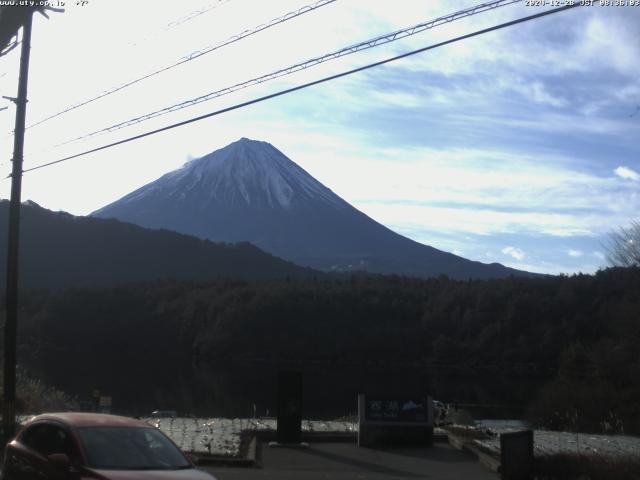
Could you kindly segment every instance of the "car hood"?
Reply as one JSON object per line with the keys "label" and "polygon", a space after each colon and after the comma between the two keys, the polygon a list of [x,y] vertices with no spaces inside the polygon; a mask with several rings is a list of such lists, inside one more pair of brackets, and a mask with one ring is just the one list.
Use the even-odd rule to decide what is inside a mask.
{"label": "car hood", "polygon": [[130,470],[92,470],[87,471],[82,477],[82,479],[111,480],[214,480],[214,477],[207,473],[196,469],[174,470],[146,470],[142,471]]}

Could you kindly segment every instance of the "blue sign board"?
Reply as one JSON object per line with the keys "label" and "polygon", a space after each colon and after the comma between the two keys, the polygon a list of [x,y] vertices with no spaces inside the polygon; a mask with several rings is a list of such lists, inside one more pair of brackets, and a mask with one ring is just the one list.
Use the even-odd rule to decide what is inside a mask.
{"label": "blue sign board", "polygon": [[371,398],[367,397],[365,403],[365,420],[370,421],[409,422],[427,422],[429,419],[428,415],[427,398],[400,399],[396,398],[395,399]]}

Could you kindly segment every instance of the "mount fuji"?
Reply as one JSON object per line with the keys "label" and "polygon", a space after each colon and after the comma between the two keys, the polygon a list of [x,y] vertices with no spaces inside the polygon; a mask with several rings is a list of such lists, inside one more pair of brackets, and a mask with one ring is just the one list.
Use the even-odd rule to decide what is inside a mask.
{"label": "mount fuji", "polygon": [[247,241],[274,255],[301,265],[328,271],[358,271],[428,277],[444,274],[456,279],[505,277],[511,275],[531,275],[496,263],[486,264],[466,259],[411,240],[392,231],[356,209],[319,182],[269,143],[243,138],[223,148],[192,161],[93,213],[96,217],[113,218],[153,229],[167,229],[215,241],[232,242]]}

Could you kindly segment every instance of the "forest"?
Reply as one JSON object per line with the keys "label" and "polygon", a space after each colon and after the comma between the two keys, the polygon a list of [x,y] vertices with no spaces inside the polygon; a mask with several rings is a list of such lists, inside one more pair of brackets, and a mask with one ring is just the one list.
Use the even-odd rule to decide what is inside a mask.
{"label": "forest", "polygon": [[19,336],[19,358],[31,366],[53,363],[87,376],[115,370],[126,372],[123,381],[130,381],[152,360],[160,372],[164,365],[202,361],[270,363],[289,362],[341,365],[421,365],[467,372],[487,372],[502,376],[536,376],[547,381],[529,405],[529,417],[539,425],[594,431],[612,430],[640,433],[640,268],[611,268],[592,275],[557,276],[479,281],[453,281],[443,276],[426,280],[389,276],[357,275],[329,278],[262,280],[220,280],[202,284],[172,281],[129,284],[114,287],[27,291],[22,297]]}

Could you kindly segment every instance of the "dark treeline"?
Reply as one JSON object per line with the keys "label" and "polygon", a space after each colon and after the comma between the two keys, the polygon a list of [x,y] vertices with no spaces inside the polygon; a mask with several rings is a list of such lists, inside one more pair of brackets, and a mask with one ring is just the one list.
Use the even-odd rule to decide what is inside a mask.
{"label": "dark treeline", "polygon": [[72,366],[79,375],[119,371],[123,382],[130,381],[152,361],[159,367],[183,360],[275,362],[290,361],[341,364],[415,364],[454,367],[465,372],[487,371],[502,375],[542,375],[551,380],[531,406],[531,416],[544,425],[569,428],[639,431],[640,371],[640,268],[606,270],[593,275],[506,279],[487,281],[451,281],[444,277],[427,280],[382,276],[354,276],[337,279],[262,281],[219,281],[205,285],[168,282],[130,285],[103,289],[74,289],[51,292],[32,292],[24,296],[20,334],[23,357],[35,365],[50,362]]}

